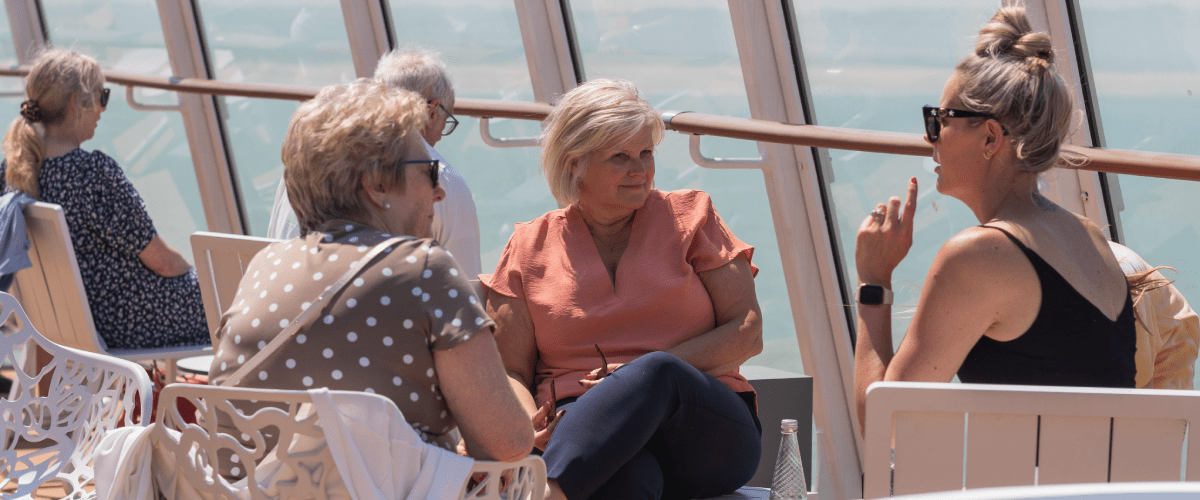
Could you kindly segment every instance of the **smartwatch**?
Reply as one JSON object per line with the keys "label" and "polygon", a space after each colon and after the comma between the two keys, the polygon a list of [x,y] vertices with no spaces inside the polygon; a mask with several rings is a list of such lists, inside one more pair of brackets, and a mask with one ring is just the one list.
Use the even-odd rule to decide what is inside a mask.
{"label": "smartwatch", "polygon": [[893,292],[890,290],[880,285],[870,284],[862,284],[857,289],[855,295],[855,299],[857,303],[864,305],[878,306],[879,305],[891,305],[893,302]]}

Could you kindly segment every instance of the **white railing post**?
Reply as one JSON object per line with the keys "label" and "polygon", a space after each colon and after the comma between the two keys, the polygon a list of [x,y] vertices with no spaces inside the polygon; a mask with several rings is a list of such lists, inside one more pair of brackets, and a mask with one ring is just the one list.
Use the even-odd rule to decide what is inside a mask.
{"label": "white railing post", "polygon": [[49,34],[44,32],[45,28],[36,4],[37,0],[5,0],[5,6],[13,40],[13,46],[19,64],[24,65],[30,64],[34,55],[46,46]]}
{"label": "white railing post", "polygon": [[391,34],[387,32],[382,3],[387,0],[341,0],[343,15],[357,77],[371,77],[381,56],[389,50]]}
{"label": "white railing post", "polygon": [[[814,377],[814,420],[818,429],[821,477],[828,479],[817,486],[823,499],[861,498],[860,435],[855,421],[852,360],[849,333],[829,230],[822,201],[820,183],[812,148],[760,142],[758,146],[764,157],[763,172],[787,286],[788,293],[805,373]],[[773,0],[729,0],[729,6],[752,118],[796,124],[805,124],[801,92],[787,28],[788,20],[780,2]]]}
{"label": "white railing post", "polygon": [[[248,228],[244,227],[226,143],[222,113],[218,106],[218,96],[180,92],[179,104],[209,231],[243,234]],[[183,78],[216,78],[209,70],[201,40],[202,35],[196,17],[196,7],[191,0],[156,0],[163,31],[164,41],[171,65],[173,76]]]}
{"label": "white railing post", "polygon": [[567,29],[563,19],[563,12],[558,0],[514,0],[532,83],[535,101],[554,103],[557,98],[576,85],[573,56],[569,47]]}

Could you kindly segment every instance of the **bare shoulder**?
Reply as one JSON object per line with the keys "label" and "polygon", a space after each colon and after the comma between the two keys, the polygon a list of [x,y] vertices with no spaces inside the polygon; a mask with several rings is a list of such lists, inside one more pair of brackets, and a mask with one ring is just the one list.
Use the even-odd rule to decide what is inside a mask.
{"label": "bare shoulder", "polygon": [[[961,231],[945,243],[939,251],[934,263],[934,268],[941,267],[948,269],[962,269],[984,271],[1003,271],[1006,266],[1012,263],[1026,260],[1021,249],[1000,230],[990,227],[976,226]],[[1003,228],[1011,233],[1011,228]]]}
{"label": "bare shoulder", "polygon": [[1090,219],[1082,215],[1072,213],[1073,216],[1080,224],[1088,234],[1092,240],[1096,243],[1098,247],[1106,247],[1109,240],[1101,227],[1096,224]]}
{"label": "bare shoulder", "polygon": [[[1010,340],[1018,336],[1032,323],[1040,303],[1040,287],[1036,271],[1022,250],[1001,231],[994,227],[971,227],[955,235],[941,248],[930,269],[922,295],[921,305],[936,308],[941,314],[927,317],[919,307],[918,313],[919,327],[958,332],[955,338],[968,339],[972,345],[982,334],[1000,340]],[[1019,227],[1006,228],[1006,232],[1019,232]]]}

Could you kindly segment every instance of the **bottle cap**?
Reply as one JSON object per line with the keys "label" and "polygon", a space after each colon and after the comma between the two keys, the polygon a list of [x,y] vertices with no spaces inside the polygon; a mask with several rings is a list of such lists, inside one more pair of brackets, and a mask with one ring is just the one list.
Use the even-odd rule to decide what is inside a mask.
{"label": "bottle cap", "polygon": [[785,431],[789,430],[794,431],[798,430],[798,425],[797,420],[791,419],[783,419],[781,423],[781,429]]}

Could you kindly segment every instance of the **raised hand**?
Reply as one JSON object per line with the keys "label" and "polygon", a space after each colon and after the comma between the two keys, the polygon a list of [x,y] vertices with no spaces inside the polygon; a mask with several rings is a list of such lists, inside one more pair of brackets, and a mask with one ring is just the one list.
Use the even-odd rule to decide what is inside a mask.
{"label": "raised hand", "polygon": [[912,245],[913,225],[918,188],[915,176],[909,181],[907,194],[902,208],[900,198],[891,197],[886,204],[880,204],[865,218],[860,226],[856,239],[855,258],[859,282],[890,286],[892,272],[904,258]]}

